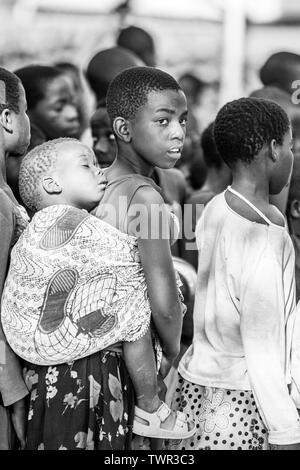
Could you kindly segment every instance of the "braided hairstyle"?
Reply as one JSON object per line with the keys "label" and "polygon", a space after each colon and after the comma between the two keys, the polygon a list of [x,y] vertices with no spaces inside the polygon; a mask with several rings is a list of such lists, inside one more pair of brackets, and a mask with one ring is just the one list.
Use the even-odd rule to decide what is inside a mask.
{"label": "braided hairstyle", "polygon": [[73,142],[80,143],[77,139],[71,138],[59,138],[44,143],[36,147],[27,154],[22,161],[19,174],[19,189],[20,195],[25,205],[31,210],[35,212],[42,208],[41,203],[42,200],[40,190],[40,185],[42,178],[52,170],[55,169],[58,155],[58,147],[65,142]]}
{"label": "braided hairstyle", "polygon": [[228,103],[220,109],[215,121],[214,132],[216,145],[219,152],[224,161],[232,168],[238,160],[250,164],[265,144],[269,144],[274,138],[279,145],[282,145],[284,138],[290,127],[290,122],[288,117],[284,110],[278,105],[272,101],[256,98],[242,98]]}
{"label": "braided hairstyle", "polygon": [[121,72],[111,81],[107,94],[107,110],[112,123],[116,117],[122,117],[125,119],[134,119],[137,112],[147,102],[149,93],[154,91],[173,90],[177,91],[181,90],[180,86],[172,76],[156,68],[148,67],[132,67]]}

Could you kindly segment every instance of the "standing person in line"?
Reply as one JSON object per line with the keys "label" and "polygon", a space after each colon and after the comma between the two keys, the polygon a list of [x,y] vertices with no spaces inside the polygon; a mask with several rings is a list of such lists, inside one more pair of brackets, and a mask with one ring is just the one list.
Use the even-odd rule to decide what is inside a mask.
{"label": "standing person in line", "polygon": [[[176,240],[177,222],[164,203],[160,189],[152,180],[151,175],[155,166],[165,169],[172,168],[180,157],[184,141],[187,115],[187,106],[184,94],[173,77],[158,69],[147,67],[133,67],[118,74],[111,83],[107,95],[107,110],[110,117],[117,144],[117,155],[115,161],[105,172],[108,182],[102,201],[94,212],[99,217],[135,239],[146,279],[153,320],[162,348],[163,355],[161,371],[165,377],[179,352],[182,323],[182,309],[177,290],[175,274],[172,262],[170,242]],[[157,399],[148,406],[147,412],[155,413],[161,405]],[[113,206],[117,214],[116,218],[105,208],[106,204]],[[142,357],[136,363],[136,367],[143,375]],[[139,383],[133,384],[139,397]],[[137,224],[137,215],[136,210],[140,211],[139,224]]]}
{"label": "standing person in line", "polygon": [[269,203],[269,194],[278,194],[289,181],[293,162],[291,126],[286,113],[276,104],[266,100],[251,98],[243,98],[226,104],[219,112],[215,122],[214,134],[217,147],[222,157],[232,170],[233,178],[232,186],[209,202],[197,224],[196,236],[199,253],[198,277],[194,313],[194,334],[193,343],[179,363],[179,381],[174,401],[181,410],[195,415],[197,431],[193,438],[167,447],[181,449],[265,450],[272,446],[279,449],[300,449],[300,423],[296,406],[290,395],[291,371],[290,359],[295,313],[294,249],[282,215],[277,208]]}
{"label": "standing person in line", "polygon": [[[0,67],[0,194],[0,241],[1,245],[0,254],[0,295],[1,297],[9,262],[10,249],[26,225],[28,217],[25,210],[19,205],[6,181],[6,161],[12,156],[20,158],[27,150],[30,139],[30,127],[27,113],[27,104],[24,89],[19,79],[12,73]],[[21,369],[17,358],[8,345],[0,325],[0,450],[7,450],[13,447],[11,422],[16,433],[21,448],[25,447],[25,434],[26,412],[24,397],[29,393],[22,378]]]}

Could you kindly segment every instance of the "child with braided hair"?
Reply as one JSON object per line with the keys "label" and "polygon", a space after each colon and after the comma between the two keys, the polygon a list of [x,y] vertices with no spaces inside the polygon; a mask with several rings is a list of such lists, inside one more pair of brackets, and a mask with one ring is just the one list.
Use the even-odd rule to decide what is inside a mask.
{"label": "child with braided hair", "polygon": [[169,445],[169,449],[218,449],[263,450],[272,447],[289,450],[300,448],[300,423],[296,406],[290,395],[292,334],[295,318],[294,250],[284,219],[279,210],[269,203],[269,196],[280,192],[289,181],[293,163],[291,126],[288,117],[282,108],[271,101],[253,98],[241,98],[225,105],[217,115],[214,128],[215,141],[220,155],[232,170],[233,182],[223,193],[214,197],[206,206],[196,228],[196,236],[199,253],[198,277],[194,311],[194,341],[179,363],[179,383],[174,401],[183,412],[196,414],[197,433],[190,439]]}

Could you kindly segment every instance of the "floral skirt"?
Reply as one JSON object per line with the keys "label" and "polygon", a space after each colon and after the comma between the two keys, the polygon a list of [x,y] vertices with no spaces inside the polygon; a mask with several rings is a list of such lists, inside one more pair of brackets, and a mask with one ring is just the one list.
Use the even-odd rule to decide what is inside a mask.
{"label": "floral skirt", "polygon": [[197,430],[195,434],[190,438],[185,440],[170,440],[165,443],[165,448],[169,450],[267,450],[268,446],[267,431],[263,423],[256,406],[252,392],[248,391],[229,390],[202,386],[188,382],[179,375],[175,394],[173,399],[172,408],[177,409],[184,412],[195,421]]}
{"label": "floral skirt", "polygon": [[103,351],[69,364],[63,364],[55,366],[39,366],[26,363],[24,372],[26,384],[31,390],[27,432],[27,449],[34,450],[70,450],[75,449],[98,450],[121,450],[130,449],[131,445],[133,416],[134,410],[134,390],[123,360],[117,352]]}

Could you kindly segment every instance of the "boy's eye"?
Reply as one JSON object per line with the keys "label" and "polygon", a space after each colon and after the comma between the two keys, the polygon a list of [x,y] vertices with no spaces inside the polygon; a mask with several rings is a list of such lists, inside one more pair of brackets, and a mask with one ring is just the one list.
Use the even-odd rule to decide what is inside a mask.
{"label": "boy's eye", "polygon": [[186,118],[182,118],[180,121],[180,122],[182,125],[186,125],[187,123],[187,118],[185,117]]}
{"label": "boy's eye", "polygon": [[168,119],[166,118],[162,118],[158,120],[159,124],[163,125],[167,125],[168,123]]}

